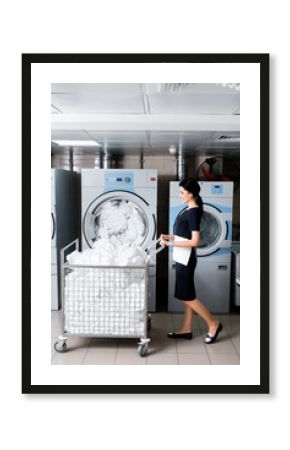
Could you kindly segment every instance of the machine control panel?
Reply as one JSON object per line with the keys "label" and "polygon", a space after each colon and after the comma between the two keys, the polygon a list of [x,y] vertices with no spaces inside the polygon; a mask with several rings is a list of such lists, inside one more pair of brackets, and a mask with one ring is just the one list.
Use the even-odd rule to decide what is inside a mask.
{"label": "machine control panel", "polygon": [[112,182],[116,181],[117,182],[123,182],[123,181],[127,183],[129,183],[131,181],[130,177],[126,177],[122,178],[123,177],[119,177],[113,178],[115,177],[109,177],[108,179]]}
{"label": "machine control panel", "polygon": [[211,187],[211,193],[215,195],[222,195],[223,193],[223,184],[212,184]]}
{"label": "machine control panel", "polygon": [[112,188],[129,186],[133,187],[134,183],[134,176],[133,172],[123,172],[117,173],[107,172],[105,176],[105,186],[108,188]]}

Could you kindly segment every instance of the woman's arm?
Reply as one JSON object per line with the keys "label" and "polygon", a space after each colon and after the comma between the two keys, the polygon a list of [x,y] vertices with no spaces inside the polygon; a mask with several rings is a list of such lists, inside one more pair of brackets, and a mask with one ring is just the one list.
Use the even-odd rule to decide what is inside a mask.
{"label": "woman's arm", "polygon": [[200,241],[200,232],[198,231],[192,231],[192,237],[190,240],[182,241],[176,241],[170,242],[172,241],[164,240],[162,238],[161,245],[179,247],[196,247],[199,245]]}
{"label": "woman's arm", "polygon": [[171,235],[161,234],[161,236],[160,236],[162,240],[171,240],[169,239],[173,240],[174,239],[174,235]]}

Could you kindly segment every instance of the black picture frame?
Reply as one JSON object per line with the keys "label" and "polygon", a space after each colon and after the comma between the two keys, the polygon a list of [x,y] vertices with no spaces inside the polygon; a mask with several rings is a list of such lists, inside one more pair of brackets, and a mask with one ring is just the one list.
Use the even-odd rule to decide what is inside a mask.
{"label": "black picture frame", "polygon": [[[22,54],[22,209],[22,393],[37,393],[114,394],[248,394],[269,393],[269,226],[269,78],[269,54],[236,54],[227,54]],[[33,385],[31,381],[31,253],[31,68],[34,63],[40,64],[45,63],[117,63],[121,64],[134,63],[185,63],[196,64],[237,63],[258,64],[260,69],[260,259],[261,263],[260,278],[260,384],[250,385],[133,385]]]}

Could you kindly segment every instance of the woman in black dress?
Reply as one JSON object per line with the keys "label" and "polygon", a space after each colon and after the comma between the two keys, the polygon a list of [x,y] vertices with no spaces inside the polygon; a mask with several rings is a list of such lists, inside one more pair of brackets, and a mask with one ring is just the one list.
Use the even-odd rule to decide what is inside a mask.
{"label": "woman in black dress", "polygon": [[[213,317],[204,304],[196,298],[194,279],[194,273],[197,261],[195,246],[198,247],[200,240],[200,223],[203,211],[203,205],[201,197],[199,196],[200,188],[199,183],[192,178],[179,182],[179,194],[182,202],[187,204],[187,208],[178,215],[174,225],[174,235],[161,235],[161,245],[181,247],[190,247],[192,248],[189,260],[186,266],[176,262],[176,274],[175,297],[183,302],[185,309],[182,327],[176,332],[168,333],[168,337],[173,338],[192,339],[192,323],[194,312],[202,317],[206,322],[208,326],[208,333],[205,339],[205,343],[209,344],[214,342],[223,328],[221,323]],[[175,241],[175,235],[188,239],[185,241]]]}

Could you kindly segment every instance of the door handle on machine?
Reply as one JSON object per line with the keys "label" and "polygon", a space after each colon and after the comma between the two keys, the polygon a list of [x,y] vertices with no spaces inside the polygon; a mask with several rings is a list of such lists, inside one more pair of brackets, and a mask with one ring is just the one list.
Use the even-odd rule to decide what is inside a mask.
{"label": "door handle on machine", "polygon": [[[159,243],[160,245],[161,238],[160,238],[156,240],[147,248],[148,255],[146,259],[146,263],[148,263],[150,260],[152,256],[156,255],[160,252],[166,247],[161,245],[160,246],[156,248],[156,245],[157,247]],[[151,252],[149,251],[153,249],[155,250]]]}

